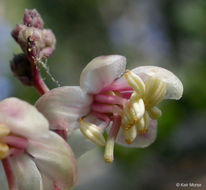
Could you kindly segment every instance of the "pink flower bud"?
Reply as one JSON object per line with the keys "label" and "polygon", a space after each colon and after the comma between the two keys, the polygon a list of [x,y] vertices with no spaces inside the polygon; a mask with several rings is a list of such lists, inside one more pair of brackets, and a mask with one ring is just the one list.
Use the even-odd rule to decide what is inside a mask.
{"label": "pink flower bud", "polygon": [[41,29],[45,28],[44,27],[44,23],[41,17],[37,11],[36,9],[30,10],[26,9],[25,12],[23,20],[25,25],[29,27],[33,27]]}

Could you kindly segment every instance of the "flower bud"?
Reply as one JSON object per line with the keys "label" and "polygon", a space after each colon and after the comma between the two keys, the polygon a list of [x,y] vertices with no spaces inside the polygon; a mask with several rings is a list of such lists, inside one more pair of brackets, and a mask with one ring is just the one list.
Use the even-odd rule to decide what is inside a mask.
{"label": "flower bud", "polygon": [[19,42],[18,37],[19,39],[19,35],[21,31],[27,28],[27,26],[20,24],[19,25],[15,25],[17,26],[12,30],[11,34],[14,39],[18,42]]}
{"label": "flower bud", "polygon": [[25,12],[23,20],[25,25],[29,27],[33,27],[41,29],[45,28],[44,27],[44,23],[41,17],[37,11],[36,9],[30,10],[26,9]]}
{"label": "flower bud", "polygon": [[25,54],[17,54],[19,55],[15,55],[13,59],[10,63],[10,65],[11,69],[14,74],[24,85],[31,86],[32,84],[32,75],[30,63],[27,58]]}

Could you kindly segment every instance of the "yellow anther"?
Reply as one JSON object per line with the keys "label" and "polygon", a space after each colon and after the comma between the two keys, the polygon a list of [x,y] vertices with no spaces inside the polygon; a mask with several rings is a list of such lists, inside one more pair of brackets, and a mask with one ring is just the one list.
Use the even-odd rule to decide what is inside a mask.
{"label": "yellow anther", "polygon": [[101,131],[101,129],[100,129],[95,125],[91,123],[85,121],[81,119],[80,118],[79,125],[80,129],[83,134],[90,140],[96,144],[102,146],[106,145],[105,144],[105,139]]}
{"label": "yellow anther", "polygon": [[135,113],[134,119],[135,117],[138,121],[141,117],[142,118],[143,115],[145,111],[145,107],[144,104],[143,99],[140,99],[132,104],[132,108],[134,109]]}
{"label": "yellow anther", "polygon": [[148,132],[148,130],[150,122],[150,120],[149,115],[146,111],[143,117],[144,119],[144,128],[143,132],[146,133]]}
{"label": "yellow anther", "polygon": [[136,125],[133,125],[130,129],[126,130],[123,130],[124,136],[125,134],[125,140],[127,144],[131,144],[135,139],[137,135],[137,129]]}
{"label": "yellow anther", "polygon": [[145,125],[145,121],[144,118],[141,118],[137,123],[138,128],[137,126],[139,134],[142,135],[144,130]]}
{"label": "yellow anther", "polygon": [[10,133],[10,131],[5,125],[1,124],[0,125],[0,138],[6,136]]}
{"label": "yellow anther", "polygon": [[147,110],[150,117],[155,120],[159,118],[162,114],[162,113],[160,109],[156,107],[151,107],[153,108],[150,108]]}
{"label": "yellow anther", "polygon": [[145,93],[144,98],[143,98],[145,103],[147,107],[152,107],[160,103],[164,98],[166,94],[166,84],[162,81],[156,78],[151,77],[146,81],[145,86]]}
{"label": "yellow anther", "polygon": [[140,77],[132,72],[132,71],[127,70],[125,74],[124,75],[125,78],[130,86],[132,87],[139,97],[142,97],[145,91],[145,87],[144,83]]}
{"label": "yellow anther", "polygon": [[140,135],[141,136],[148,132],[149,125],[150,121],[149,114],[146,112],[145,112],[143,117],[140,121],[139,123],[138,121],[138,131]]}
{"label": "yellow anther", "polygon": [[9,148],[7,144],[1,143],[0,144],[0,160],[4,159],[4,158],[8,157],[9,153]]}
{"label": "yellow anther", "polygon": [[123,128],[130,128],[131,126],[131,124],[132,126],[134,122],[133,118],[133,114],[132,116],[131,111],[130,109],[131,109],[129,104],[125,105],[125,106],[122,113],[122,124]]}

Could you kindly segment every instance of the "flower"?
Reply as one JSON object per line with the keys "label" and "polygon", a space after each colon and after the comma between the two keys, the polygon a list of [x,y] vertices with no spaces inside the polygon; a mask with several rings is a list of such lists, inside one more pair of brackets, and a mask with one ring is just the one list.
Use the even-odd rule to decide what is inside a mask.
{"label": "flower", "polygon": [[76,183],[76,162],[72,151],[68,145],[60,136],[53,132],[49,131],[49,124],[45,117],[33,106],[16,98],[8,98],[0,102],[0,160],[2,161],[7,177],[10,190],[69,190]]}
{"label": "flower", "polygon": [[[183,86],[180,80],[171,72],[160,67],[150,66],[144,66],[138,67],[130,71],[126,69],[126,58],[119,55],[113,55],[109,56],[102,56],[94,58],[83,70],[80,77],[80,87],[74,86],[67,86],[54,89],[44,95],[37,101],[36,106],[48,119],[52,128],[60,130],[66,129],[70,138],[71,134],[79,127],[82,133],[93,142],[98,145],[105,146],[105,152],[104,157],[106,162],[113,162],[113,151],[115,142],[123,146],[136,147],[145,147],[150,145],[155,140],[157,131],[157,119],[161,116],[161,112],[157,105],[164,99],[180,99],[183,92]],[[103,135],[104,131],[108,132],[107,141]]]}

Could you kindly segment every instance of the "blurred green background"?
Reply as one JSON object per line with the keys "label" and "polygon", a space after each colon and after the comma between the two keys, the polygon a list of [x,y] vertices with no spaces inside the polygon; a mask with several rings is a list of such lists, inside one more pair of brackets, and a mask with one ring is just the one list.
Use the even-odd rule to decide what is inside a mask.
{"label": "blurred green background", "polygon": [[[206,1],[200,0],[158,0],[154,1],[146,0],[56,0],[45,1],[39,0],[0,0],[0,99],[10,96],[15,96],[33,103],[39,98],[35,90],[29,87],[24,87],[18,80],[13,77],[8,65],[14,53],[21,53],[20,49],[11,37],[10,32],[16,23],[21,23],[25,8],[36,8],[44,19],[46,28],[51,28],[55,34],[57,39],[56,49],[48,64],[51,72],[61,85],[79,85],[79,77],[82,70],[91,59],[99,55],[120,54],[127,57],[128,68],[133,68],[142,65],[157,65],[172,71],[180,78],[184,86],[184,95],[180,101],[166,100],[160,106],[164,115],[159,119],[158,138],[150,147],[143,149],[132,149],[115,146],[115,162],[110,165],[103,163],[103,150],[97,149],[79,160],[80,170],[79,184],[74,190],[111,190],[115,189],[124,190],[171,190],[176,189],[176,183],[202,183],[202,189],[206,189],[206,69]],[[43,70],[44,77],[50,88],[57,87]]]}

